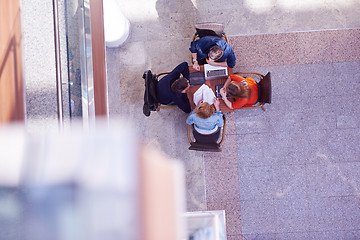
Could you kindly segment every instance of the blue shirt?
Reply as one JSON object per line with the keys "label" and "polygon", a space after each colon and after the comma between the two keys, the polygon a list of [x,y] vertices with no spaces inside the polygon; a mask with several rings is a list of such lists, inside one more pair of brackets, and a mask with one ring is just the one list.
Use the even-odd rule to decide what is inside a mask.
{"label": "blue shirt", "polygon": [[189,79],[189,68],[187,62],[184,62],[180,64],[167,75],[160,79],[160,80],[157,85],[157,93],[158,101],[162,104],[168,104],[171,102],[175,102],[176,105],[186,113],[190,113],[191,109],[189,100],[186,93],[180,93],[174,92],[171,90],[171,86],[174,81],[178,79],[179,79],[181,74],[187,79]]}
{"label": "blue shirt", "polygon": [[215,62],[222,62],[226,61],[229,68],[234,68],[234,67],[236,63],[236,58],[234,53],[231,47],[226,41],[219,37],[213,36],[206,36],[204,37],[203,37],[198,40],[191,42],[191,44],[189,50],[193,53],[197,53],[197,59],[200,60],[206,58],[208,55],[210,48],[216,45],[220,46],[223,50],[224,52],[222,57]]}
{"label": "blue shirt", "polygon": [[223,116],[224,115],[220,112],[222,111],[216,111],[213,115],[208,118],[204,119],[197,116],[196,113],[192,112],[191,112],[186,120],[186,123],[189,125],[195,124],[199,129],[206,130],[211,130],[215,128],[216,126],[221,127],[224,125]]}

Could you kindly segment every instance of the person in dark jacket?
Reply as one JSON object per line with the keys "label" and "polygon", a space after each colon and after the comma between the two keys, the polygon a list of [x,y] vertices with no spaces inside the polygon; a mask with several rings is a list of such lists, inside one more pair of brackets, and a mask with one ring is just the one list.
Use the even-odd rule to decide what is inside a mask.
{"label": "person in dark jacket", "polygon": [[231,70],[236,64],[236,58],[232,48],[226,41],[219,37],[213,36],[206,36],[195,41],[191,42],[189,50],[190,50],[193,60],[193,69],[200,71],[200,65],[209,64],[215,66],[229,67]]}
{"label": "person in dark jacket", "polygon": [[157,92],[158,100],[160,103],[165,105],[173,103],[175,104],[182,110],[186,113],[190,113],[191,111],[190,103],[186,93],[190,86],[189,79],[190,74],[189,73],[189,68],[187,62],[183,62],[173,69],[169,74],[162,78],[160,80],[157,85]]}

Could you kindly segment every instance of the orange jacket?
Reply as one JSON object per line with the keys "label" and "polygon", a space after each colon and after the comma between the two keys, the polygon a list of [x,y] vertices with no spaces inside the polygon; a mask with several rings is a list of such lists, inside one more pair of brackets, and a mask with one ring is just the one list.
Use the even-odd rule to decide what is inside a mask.
{"label": "orange jacket", "polygon": [[250,95],[249,99],[237,99],[237,97],[233,103],[232,102],[232,106],[234,109],[238,109],[242,107],[248,107],[253,106],[256,102],[258,98],[258,87],[256,82],[250,77],[246,77],[246,78],[236,75],[231,75],[230,77],[232,81],[240,82],[244,80],[247,82],[250,89]]}

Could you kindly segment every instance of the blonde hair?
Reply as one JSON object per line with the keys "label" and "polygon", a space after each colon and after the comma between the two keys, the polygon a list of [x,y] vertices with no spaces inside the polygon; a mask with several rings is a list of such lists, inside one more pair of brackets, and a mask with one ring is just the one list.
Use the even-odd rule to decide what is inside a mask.
{"label": "blonde hair", "polygon": [[240,82],[232,81],[231,82],[227,88],[227,91],[229,95],[235,97],[239,99],[249,99],[251,93],[249,88],[247,84],[243,82],[244,80]]}
{"label": "blonde hair", "polygon": [[194,111],[198,117],[204,119],[208,118],[214,114],[215,110],[214,106],[206,102],[202,102],[196,107]]}

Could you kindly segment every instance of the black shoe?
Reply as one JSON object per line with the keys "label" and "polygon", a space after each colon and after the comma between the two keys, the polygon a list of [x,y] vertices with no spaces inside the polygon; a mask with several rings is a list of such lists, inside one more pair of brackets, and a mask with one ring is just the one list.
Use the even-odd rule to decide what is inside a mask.
{"label": "black shoe", "polygon": [[144,115],[148,117],[148,115],[149,117],[151,112],[150,111],[149,105],[145,103],[143,106],[143,111]]}

